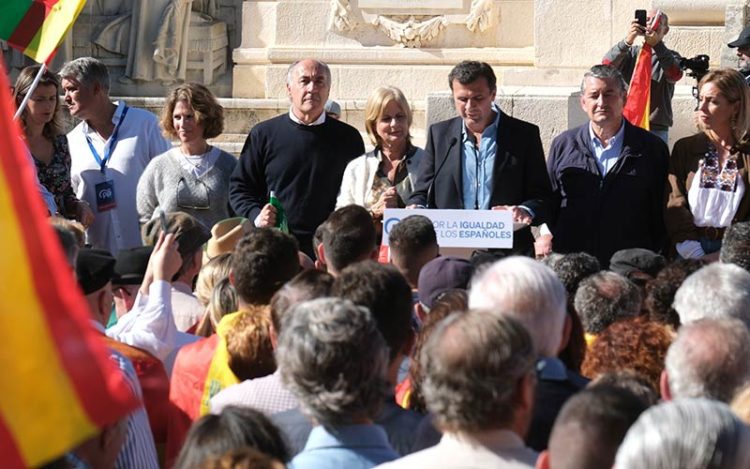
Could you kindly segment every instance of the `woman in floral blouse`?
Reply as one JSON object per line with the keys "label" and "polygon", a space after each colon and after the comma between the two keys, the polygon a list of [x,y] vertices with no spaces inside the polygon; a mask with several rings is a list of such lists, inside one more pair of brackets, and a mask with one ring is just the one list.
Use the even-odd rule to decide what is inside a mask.
{"label": "woman in floral blouse", "polygon": [[[73,191],[70,174],[71,160],[66,135],[62,133],[59,112],[59,102],[60,84],[56,76],[49,71],[45,71],[37,87],[33,92],[21,117],[26,143],[36,165],[39,181],[53,194],[60,215],[80,222],[87,228],[95,218],[87,203],[78,199]],[[14,99],[18,107],[30,89],[33,81],[39,70],[39,65],[24,68],[19,75],[14,88]]]}
{"label": "woman in floral blouse", "polygon": [[699,104],[696,115],[701,133],[676,141],[670,160],[668,198],[665,219],[670,240],[678,254],[684,258],[717,257],[724,231],[732,223],[748,220],[750,213],[750,189],[748,181],[748,165],[750,161],[750,144],[747,139],[750,120],[748,109],[750,104],[749,91],[743,77],[739,72],[729,69],[721,69],[708,72],[699,83]]}

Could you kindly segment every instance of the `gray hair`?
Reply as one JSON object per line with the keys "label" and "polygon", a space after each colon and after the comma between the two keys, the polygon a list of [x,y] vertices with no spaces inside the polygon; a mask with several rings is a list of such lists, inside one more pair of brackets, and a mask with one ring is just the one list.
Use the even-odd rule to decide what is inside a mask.
{"label": "gray hair", "polygon": [[750,326],[750,273],[735,265],[715,263],[704,267],[687,277],[675,294],[674,308],[679,316],[681,324],[685,324],[704,318],[734,317],[743,321],[746,326]]}
{"label": "gray hair", "polygon": [[724,234],[720,251],[720,262],[727,263],[738,265],[746,270],[750,271],[750,222],[740,222],[733,224],[727,228]]}
{"label": "gray hair", "polygon": [[730,469],[750,467],[750,441],[748,428],[734,415],[726,404],[705,399],[683,399],[668,402],[655,406],[644,412],[629,430],[617,453],[614,467],[621,469],[653,469],[666,468],[695,469]]}
{"label": "gray hair", "polygon": [[586,80],[589,78],[596,78],[602,80],[613,79],[617,84],[623,94],[627,94],[628,88],[627,82],[620,71],[616,68],[609,65],[600,64],[592,67],[585,73],[581,83],[581,93],[585,91]]}
{"label": "gray hair", "polygon": [[81,57],[67,63],[63,66],[58,75],[61,79],[72,78],[78,82],[88,86],[99,84],[105,93],[109,93],[110,85],[110,78],[108,70],[105,64],[96,58],[90,57]]}
{"label": "gray hair", "polygon": [[298,399],[304,412],[320,424],[346,424],[360,418],[371,418],[377,413],[387,392],[386,370],[388,363],[388,348],[369,311],[347,300],[328,298],[323,298],[299,304],[289,311],[280,335],[276,355],[283,382]]}
{"label": "gray hair", "polygon": [[733,318],[720,319],[705,319],[693,322],[680,328],[676,339],[669,348],[665,362],[670,390],[673,398],[703,397],[729,403],[737,390],[750,381],[750,333],[741,321]]}
{"label": "gray hair", "polygon": [[304,58],[294,61],[288,68],[286,76],[286,81],[287,85],[291,85],[292,81],[292,77],[293,73],[297,66],[303,61],[308,60],[312,60],[318,64],[326,77],[327,83],[330,87],[332,80],[332,76],[330,68],[326,63],[316,59],[310,59]]}
{"label": "gray hair", "polygon": [[480,273],[473,279],[469,297],[469,307],[489,310],[513,316],[523,324],[531,334],[537,351],[541,356],[550,357],[556,356],[562,340],[562,335],[566,314],[567,295],[564,286],[552,270],[539,262],[526,257],[514,256],[498,261]]}
{"label": "gray hair", "polygon": [[579,315],[585,331],[591,334],[597,334],[601,332],[617,320],[635,316],[639,314],[642,300],[640,291],[636,285],[625,277],[614,272],[602,271],[584,279],[576,291],[574,300],[575,310]]}
{"label": "gray hair", "polygon": [[420,356],[424,369],[423,393],[427,407],[434,415],[439,426],[447,431],[475,431],[507,427],[513,423],[519,381],[534,369],[535,353],[531,337],[522,324],[511,317],[501,317],[484,310],[470,310],[466,313],[452,315],[440,323],[430,336]]}

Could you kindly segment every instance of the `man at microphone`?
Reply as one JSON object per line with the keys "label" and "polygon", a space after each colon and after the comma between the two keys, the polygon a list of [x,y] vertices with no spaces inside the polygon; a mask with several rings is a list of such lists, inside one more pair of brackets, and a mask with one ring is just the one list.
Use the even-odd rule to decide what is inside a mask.
{"label": "man at microphone", "polygon": [[[420,165],[415,189],[408,202],[413,207],[452,209],[511,210],[514,222],[537,225],[545,221],[548,213],[548,202],[552,194],[551,186],[547,175],[543,150],[538,127],[505,114],[494,103],[496,95],[496,78],[492,69],[486,62],[464,61],[454,67],[449,75],[449,82],[458,116],[430,126],[424,156]],[[533,237],[528,226],[515,232],[512,253],[533,256]]]}

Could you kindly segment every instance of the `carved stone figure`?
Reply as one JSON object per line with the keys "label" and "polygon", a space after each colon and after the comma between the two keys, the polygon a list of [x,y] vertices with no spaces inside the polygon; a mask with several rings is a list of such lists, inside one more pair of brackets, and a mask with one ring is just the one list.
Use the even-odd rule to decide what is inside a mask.
{"label": "carved stone figure", "polygon": [[189,30],[202,24],[212,24],[217,13],[216,0],[121,0],[116,8],[117,0],[96,0],[101,14],[111,14],[115,11],[120,15],[109,23],[93,38],[93,42],[108,51],[127,57],[124,81],[133,80],[140,80],[144,81],[157,80],[168,83],[178,80],[183,81],[186,75],[189,40]]}

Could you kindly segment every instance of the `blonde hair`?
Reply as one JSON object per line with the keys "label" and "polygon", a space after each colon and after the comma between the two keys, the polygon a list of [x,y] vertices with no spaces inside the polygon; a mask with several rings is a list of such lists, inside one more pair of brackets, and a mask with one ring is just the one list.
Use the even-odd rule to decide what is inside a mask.
{"label": "blonde hair", "polygon": [[746,425],[750,425],[750,383],[737,392],[731,402],[731,409]]}
{"label": "blonde hair", "polygon": [[[734,69],[725,68],[709,71],[700,81],[698,87],[699,92],[705,84],[710,83],[717,87],[722,96],[731,103],[738,103],[739,109],[732,122],[732,131],[736,144],[743,143],[748,136],[748,127],[750,124],[750,115],[747,108],[750,104],[750,100],[748,96],[750,92],[742,74]],[[704,133],[708,132],[699,121],[699,127]]]}
{"label": "blonde hair", "polygon": [[372,143],[378,148],[381,144],[380,137],[377,135],[376,126],[378,120],[382,115],[386,107],[391,101],[395,101],[406,115],[407,123],[407,143],[411,145],[411,136],[409,130],[411,127],[413,117],[411,108],[403,93],[399,88],[392,86],[378,87],[369,97],[365,109],[365,128]]}
{"label": "blonde hair", "polygon": [[209,260],[201,269],[197,278],[195,290],[195,295],[201,305],[204,307],[208,306],[215,286],[220,280],[229,276],[231,264],[231,253],[224,253]]}

